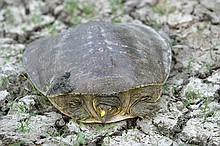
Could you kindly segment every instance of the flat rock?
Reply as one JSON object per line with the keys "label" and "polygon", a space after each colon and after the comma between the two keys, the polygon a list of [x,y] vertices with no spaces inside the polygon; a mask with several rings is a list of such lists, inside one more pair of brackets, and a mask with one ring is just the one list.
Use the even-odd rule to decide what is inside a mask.
{"label": "flat rock", "polygon": [[213,72],[212,75],[207,78],[208,81],[213,83],[218,84],[220,83],[220,70],[217,70]]}
{"label": "flat rock", "polygon": [[189,25],[190,22],[193,21],[193,16],[188,14],[176,13],[178,14],[172,13],[174,14],[170,14],[168,17],[168,21],[167,19],[168,24],[172,27],[176,27],[178,25]]}
{"label": "flat rock", "polygon": [[[182,134],[182,139],[183,141],[187,141],[191,143],[197,143],[200,145],[210,145],[217,146],[220,144],[219,137],[219,127],[217,124],[217,123],[204,122],[200,119],[193,118],[189,120],[186,125],[183,129]],[[208,131],[205,129],[209,129]]]}
{"label": "flat rock", "polygon": [[193,92],[193,94],[196,94],[198,98],[209,97],[213,97],[215,93],[220,87],[220,85],[214,84],[215,85],[211,84],[207,84],[202,82],[202,80],[197,78],[192,77],[191,76],[190,81],[186,86],[184,90],[185,95],[189,93],[189,92]]}
{"label": "flat rock", "polygon": [[[6,98],[11,95],[10,94],[10,93],[5,90],[4,91],[0,91],[0,102],[5,102]],[[2,104],[1,103],[1,105],[2,105]]]}
{"label": "flat rock", "polygon": [[[29,114],[20,112],[22,113],[18,114],[10,114],[0,119],[0,136],[4,136],[4,138],[3,140],[7,138],[7,139],[11,139],[12,142],[15,142],[16,140],[20,140],[29,142],[29,144],[34,144],[34,140],[35,141],[41,137],[48,137],[48,134],[52,134],[57,131],[55,130],[57,129],[53,128],[54,124],[57,119],[61,118],[61,115],[58,114],[53,112],[48,113],[44,115],[36,115],[36,116]],[[50,129],[52,128],[53,130]]]}
{"label": "flat rock", "polygon": [[121,136],[114,136],[107,138],[109,137],[104,138],[104,143],[105,145],[114,146],[134,145],[137,146],[146,146],[159,145],[157,146],[172,145],[176,143],[172,141],[172,140],[167,137],[163,136],[158,135],[160,134],[154,133],[144,133],[137,129],[131,129],[126,132],[124,131]]}

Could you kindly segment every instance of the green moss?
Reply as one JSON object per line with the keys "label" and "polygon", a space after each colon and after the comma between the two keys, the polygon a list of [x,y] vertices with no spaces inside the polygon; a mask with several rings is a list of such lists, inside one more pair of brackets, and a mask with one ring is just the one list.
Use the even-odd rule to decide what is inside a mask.
{"label": "green moss", "polygon": [[81,17],[77,16],[72,16],[71,21],[71,25],[74,26],[80,23],[81,23],[82,19]]}
{"label": "green moss", "polygon": [[121,21],[120,17],[124,14],[123,5],[123,1],[121,0],[108,0],[110,9],[111,9],[112,13],[113,17],[114,16],[111,21],[115,23],[120,23]]}
{"label": "green moss", "polygon": [[85,145],[86,141],[83,134],[80,132],[78,132],[76,139],[77,140],[75,140],[77,145]]}
{"label": "green moss", "polygon": [[87,14],[85,15],[89,15],[92,14],[90,15],[94,14],[94,4],[92,3],[87,2],[83,2],[82,5],[82,13]]}
{"label": "green moss", "polygon": [[41,22],[42,21],[42,17],[40,15],[34,14],[33,14],[31,18],[31,21],[35,24],[37,24]]}
{"label": "green moss", "polygon": [[19,128],[18,132],[22,132],[22,133],[26,132],[30,132],[31,129],[29,125],[30,125],[30,117],[27,118],[22,120],[21,120],[18,122]]}
{"label": "green moss", "polygon": [[109,0],[109,4],[111,9],[114,15],[116,12],[116,11],[121,10],[123,10],[122,0]]}
{"label": "green moss", "polygon": [[21,140],[14,142],[8,145],[11,146],[26,146],[27,144],[27,142],[22,140]]}
{"label": "green moss", "polygon": [[204,103],[204,107],[202,107],[200,108],[203,113],[205,113],[209,108],[209,98],[208,97],[204,97],[205,102]]}
{"label": "green moss", "polygon": [[69,13],[74,15],[76,13],[78,6],[78,1],[76,0],[69,0],[65,8],[65,11]]}
{"label": "green moss", "polygon": [[189,89],[186,91],[186,96],[188,98],[183,101],[183,107],[185,108],[191,104],[193,103],[193,101],[199,98],[203,98],[203,97],[199,91],[197,90]]}
{"label": "green moss", "polygon": [[158,4],[152,7],[152,11],[155,13],[157,13],[161,16],[162,16],[172,13],[176,11],[176,7],[175,6],[171,6],[169,5],[169,1],[167,0],[162,0],[158,2]]}
{"label": "green moss", "polygon": [[112,22],[116,23],[120,23],[121,21],[121,19],[119,18],[114,18],[113,17]]}
{"label": "green moss", "polygon": [[46,26],[46,28],[50,35],[54,35],[58,33],[57,24],[53,23],[54,24],[50,24]]}
{"label": "green moss", "polygon": [[69,14],[70,15],[71,15],[70,25],[73,26],[77,25],[77,24],[81,23],[83,17],[87,18],[85,19],[90,19],[92,17],[96,14],[95,5],[94,3],[90,2],[81,2],[77,0],[69,0],[66,5],[65,8],[65,12]]}

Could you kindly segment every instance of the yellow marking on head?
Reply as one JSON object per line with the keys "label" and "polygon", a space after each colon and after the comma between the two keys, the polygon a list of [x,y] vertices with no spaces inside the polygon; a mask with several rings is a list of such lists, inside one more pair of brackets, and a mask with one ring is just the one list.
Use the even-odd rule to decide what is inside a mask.
{"label": "yellow marking on head", "polygon": [[101,110],[100,116],[103,117],[105,116],[106,112],[103,110]]}

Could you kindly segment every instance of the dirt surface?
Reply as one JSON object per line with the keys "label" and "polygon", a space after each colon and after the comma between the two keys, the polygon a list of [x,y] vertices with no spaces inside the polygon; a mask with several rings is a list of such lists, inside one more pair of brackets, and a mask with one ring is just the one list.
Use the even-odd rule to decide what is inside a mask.
{"label": "dirt surface", "polygon": [[[183,0],[179,1],[173,0],[95,0],[2,0],[0,2],[0,145],[5,146],[10,145],[15,146],[20,145],[31,146],[40,145],[44,146],[55,145],[109,145],[113,146],[120,145],[127,145],[144,146],[159,145],[164,146],[169,145],[208,145],[216,146],[220,145],[220,50],[220,0]],[[27,44],[37,39],[45,36],[54,35],[78,24],[89,21],[90,20],[101,20],[112,21],[117,23],[124,22],[131,22],[142,23],[153,27],[170,39],[173,54],[172,63],[172,70],[168,81],[164,87],[164,91],[162,96],[158,102],[160,109],[155,116],[149,119],[132,119],[111,124],[82,124],[63,115],[51,105],[49,101],[36,90],[28,78],[22,66],[22,55]]]}

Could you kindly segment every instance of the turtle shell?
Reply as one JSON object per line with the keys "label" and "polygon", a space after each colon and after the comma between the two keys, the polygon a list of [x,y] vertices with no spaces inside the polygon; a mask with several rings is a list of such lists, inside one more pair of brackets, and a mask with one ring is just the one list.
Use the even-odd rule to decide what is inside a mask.
{"label": "turtle shell", "polygon": [[[45,95],[52,98],[53,97],[69,95],[114,95],[136,89],[147,87],[150,85],[161,86],[167,80],[170,69],[171,59],[171,49],[167,41],[158,33],[152,28],[141,24],[127,23],[118,23],[118,24],[100,21],[92,21],[87,23],[78,25],[63,32],[55,36],[52,36],[40,39],[29,44],[25,50],[23,60],[25,68],[31,80],[37,88]],[[155,92],[161,92],[161,88]]]}

